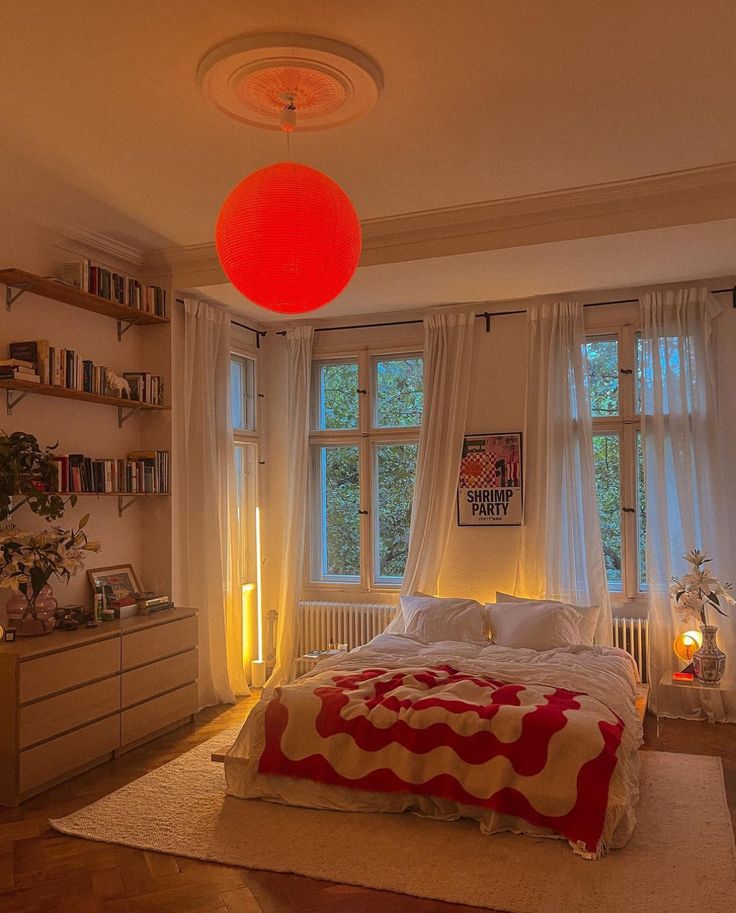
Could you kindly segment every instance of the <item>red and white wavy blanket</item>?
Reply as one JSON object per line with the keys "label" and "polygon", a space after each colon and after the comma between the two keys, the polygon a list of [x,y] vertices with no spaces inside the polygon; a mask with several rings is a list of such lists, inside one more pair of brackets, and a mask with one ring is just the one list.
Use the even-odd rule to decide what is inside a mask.
{"label": "red and white wavy blanket", "polygon": [[282,688],[266,689],[250,713],[225,761],[228,794],[247,799],[256,798],[313,808],[390,813],[410,812],[439,819],[475,818],[484,834],[508,831],[567,838],[576,853],[593,858],[628,841],[635,824],[634,807],[638,797],[638,749],[643,735],[634,707],[636,672],[630,656],[614,648],[578,645],[545,652],[506,648],[487,643],[423,643],[407,635],[381,634],[365,647],[323,661],[310,674]]}
{"label": "red and white wavy blanket", "polygon": [[490,677],[463,673],[449,665],[393,670],[372,668],[279,688],[265,713],[265,745],[258,764],[258,773],[297,778],[375,792],[402,792],[431,796],[523,818],[535,826],[549,828],[593,855],[599,850],[606,818],[609,788],[624,727],[621,718],[589,695],[560,687],[502,682]]}

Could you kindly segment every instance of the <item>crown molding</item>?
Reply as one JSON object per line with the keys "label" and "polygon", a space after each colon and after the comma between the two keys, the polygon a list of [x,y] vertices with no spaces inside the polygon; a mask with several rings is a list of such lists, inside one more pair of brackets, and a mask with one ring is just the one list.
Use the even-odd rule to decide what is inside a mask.
{"label": "crown molding", "polygon": [[75,224],[63,226],[56,224],[40,225],[36,222],[35,229],[49,244],[71,256],[90,258],[138,274],[142,273],[145,259],[144,250],[113,238]]}
{"label": "crown molding", "polygon": [[[633,179],[367,220],[363,222],[363,249],[359,266],[371,266],[463,254],[714,221],[736,217],[736,161],[711,166]],[[228,282],[216,256],[215,243],[209,243],[146,252],[142,262],[147,272],[170,276],[178,288],[200,287]]]}

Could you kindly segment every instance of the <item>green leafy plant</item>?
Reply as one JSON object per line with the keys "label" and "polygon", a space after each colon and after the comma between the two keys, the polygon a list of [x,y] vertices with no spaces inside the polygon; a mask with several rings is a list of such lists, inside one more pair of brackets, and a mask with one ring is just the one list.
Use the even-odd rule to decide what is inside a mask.
{"label": "green leafy plant", "polygon": [[[22,432],[14,432],[10,434],[0,434],[0,521],[5,520],[23,503],[27,503],[33,512],[50,522],[63,516],[66,504],[65,499],[52,492],[56,479],[54,469],[53,451],[57,445],[51,445],[42,450],[35,436]],[[69,500],[73,507],[77,499],[73,496]]]}

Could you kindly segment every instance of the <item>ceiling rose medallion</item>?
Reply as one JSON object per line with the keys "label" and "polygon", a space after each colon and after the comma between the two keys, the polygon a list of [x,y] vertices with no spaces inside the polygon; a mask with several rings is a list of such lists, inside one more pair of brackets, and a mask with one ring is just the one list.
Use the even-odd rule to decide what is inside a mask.
{"label": "ceiling rose medallion", "polygon": [[[361,248],[360,221],[347,195],[331,178],[314,168],[286,160],[249,174],[228,194],[218,217],[215,235],[218,257],[228,278],[239,291],[256,304],[280,313],[293,314],[314,310],[334,299],[348,284],[357,266]],[[198,76],[204,95],[224,113],[251,126],[286,132],[288,156],[290,132],[325,130],[357,119],[372,109],[382,89],[382,73],[375,63],[356,49],[328,39],[282,33],[256,36],[243,36],[211,50],[200,63]]]}

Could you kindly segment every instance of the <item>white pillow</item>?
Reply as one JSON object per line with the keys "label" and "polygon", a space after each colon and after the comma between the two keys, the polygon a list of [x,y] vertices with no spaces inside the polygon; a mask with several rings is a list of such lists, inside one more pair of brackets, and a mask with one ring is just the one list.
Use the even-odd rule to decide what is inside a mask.
{"label": "white pillow", "polygon": [[570,606],[546,601],[534,601],[519,603],[509,602],[485,604],[490,626],[491,638],[494,644],[514,648],[525,648],[541,651],[582,643],[579,624],[583,616]]}
{"label": "white pillow", "polygon": [[399,597],[405,624],[406,633],[417,637],[427,643],[445,641],[476,642],[486,640],[485,629],[485,611],[481,604],[472,599],[444,598],[420,595]]}
{"label": "white pillow", "polygon": [[[588,645],[593,645],[594,643],[596,629],[600,612],[600,606],[576,606],[572,606],[582,617],[580,624],[581,643]],[[511,602],[518,603],[539,601],[516,596],[500,592],[496,592],[496,602]],[[554,602],[559,605],[564,605],[565,603],[548,600],[543,600],[547,602]]]}

